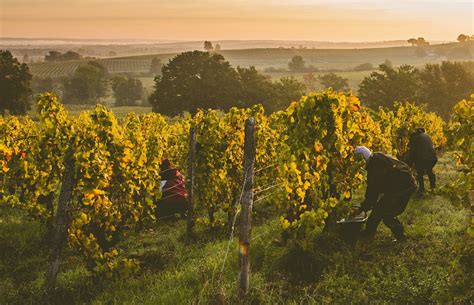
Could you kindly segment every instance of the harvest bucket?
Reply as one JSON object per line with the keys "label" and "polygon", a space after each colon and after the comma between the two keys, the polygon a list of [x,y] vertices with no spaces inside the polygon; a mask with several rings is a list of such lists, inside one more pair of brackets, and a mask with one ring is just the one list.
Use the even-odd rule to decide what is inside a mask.
{"label": "harvest bucket", "polygon": [[[366,222],[368,217],[367,212],[363,212],[353,217],[344,218],[336,222],[343,239],[348,242],[355,242],[362,231],[364,223]],[[356,205],[351,208],[358,208]]]}

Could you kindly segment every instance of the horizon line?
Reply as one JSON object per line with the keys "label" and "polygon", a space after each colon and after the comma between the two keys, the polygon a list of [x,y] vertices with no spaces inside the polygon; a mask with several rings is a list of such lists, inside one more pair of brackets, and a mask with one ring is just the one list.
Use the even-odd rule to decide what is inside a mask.
{"label": "horizon line", "polygon": [[[94,41],[144,41],[168,43],[173,43],[180,42],[178,43],[191,42],[199,42],[208,41],[215,42],[236,41],[240,41],[244,42],[246,41],[253,42],[257,41],[280,42],[312,42],[335,43],[377,43],[396,42],[403,41],[405,42],[409,39],[401,39],[379,40],[366,40],[354,41],[340,40],[342,41],[334,40],[335,41],[327,40],[320,40],[298,39],[181,39],[137,38],[92,38],[62,37],[58,38],[52,37],[1,37],[0,35],[0,39],[9,40],[66,40],[79,41],[83,40]],[[437,42],[457,42],[452,40],[439,40],[435,39],[430,41]],[[417,38],[416,35],[412,38]],[[431,39],[426,39],[429,41]]]}

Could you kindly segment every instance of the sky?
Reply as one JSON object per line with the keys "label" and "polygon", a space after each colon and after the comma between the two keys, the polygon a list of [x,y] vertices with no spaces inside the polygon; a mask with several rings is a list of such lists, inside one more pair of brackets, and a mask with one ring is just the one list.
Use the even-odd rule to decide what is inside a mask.
{"label": "sky", "polygon": [[457,0],[309,0],[99,0],[0,0],[0,37],[49,38],[192,40],[304,40],[331,41],[375,41],[404,39],[421,36],[429,40],[441,40],[454,41],[460,33],[472,35],[474,31],[474,1]]}

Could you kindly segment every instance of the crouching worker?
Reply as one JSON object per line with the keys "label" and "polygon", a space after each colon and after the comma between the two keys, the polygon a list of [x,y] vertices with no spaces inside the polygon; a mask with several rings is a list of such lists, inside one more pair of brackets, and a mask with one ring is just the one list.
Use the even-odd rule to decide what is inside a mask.
{"label": "crouching worker", "polygon": [[435,189],[436,178],[433,172],[433,168],[438,161],[436,153],[430,136],[426,134],[424,128],[417,128],[415,132],[410,135],[409,146],[409,150],[408,154],[407,161],[410,166],[414,165],[417,173],[418,186],[419,188],[418,190],[419,194],[423,194],[425,190],[424,185],[424,175],[426,174],[429,179],[431,189]]}
{"label": "crouching worker", "polygon": [[161,185],[162,196],[156,205],[155,214],[158,219],[173,216],[171,215],[180,214],[183,218],[188,209],[189,205],[187,197],[188,197],[185,187],[185,182],[183,176],[177,169],[173,168],[169,160],[167,159],[163,159],[160,167]]}
{"label": "crouching worker", "polygon": [[358,214],[364,211],[372,210],[372,211],[367,221],[365,230],[363,234],[363,238],[369,240],[373,239],[377,228],[381,221],[390,229],[398,241],[406,240],[406,236],[402,224],[397,218],[405,209],[411,196],[416,191],[416,185],[415,180],[408,165],[388,155],[382,153],[376,152],[372,154],[370,150],[364,146],[360,146],[355,149],[355,154],[362,157],[366,161],[367,179],[367,187],[364,200],[359,209],[353,213]]}

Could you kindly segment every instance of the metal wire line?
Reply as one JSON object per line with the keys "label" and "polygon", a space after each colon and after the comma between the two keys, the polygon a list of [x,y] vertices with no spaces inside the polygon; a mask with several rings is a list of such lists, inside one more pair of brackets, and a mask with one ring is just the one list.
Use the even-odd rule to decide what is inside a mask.
{"label": "metal wire line", "polygon": [[267,198],[277,193],[279,191],[275,191],[267,195],[257,199],[258,200],[254,200],[253,203],[255,203],[262,200]]}
{"label": "metal wire line", "polygon": [[271,189],[282,185],[283,184],[285,183],[283,181],[282,183],[274,184],[270,186],[265,188],[265,189],[260,190],[253,193],[255,195],[259,194]]}
{"label": "metal wire line", "polygon": [[274,167],[275,166],[281,164],[280,162],[276,162],[274,163],[269,165],[258,169],[254,171],[256,172],[254,173],[257,173],[268,168]]}
{"label": "metal wire line", "polygon": [[236,206],[238,203],[238,208],[235,213],[231,229],[231,232],[227,246],[226,252],[224,258],[220,273],[222,273],[224,269],[230,247],[231,242],[233,241],[234,235],[235,226],[237,218],[237,216],[240,212],[241,208],[241,202],[243,195],[246,180],[250,166],[245,173],[241,190],[240,196],[238,202],[236,202]]}

